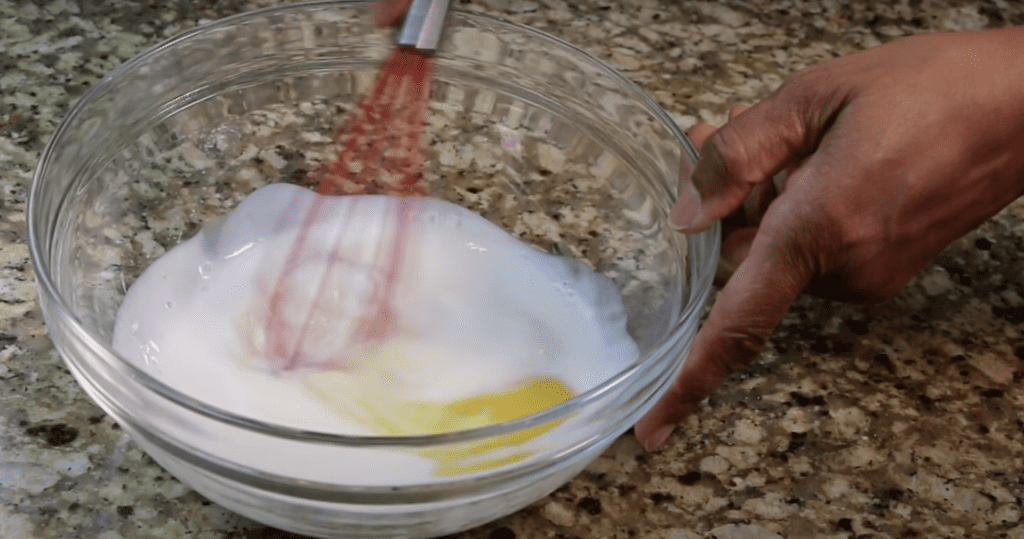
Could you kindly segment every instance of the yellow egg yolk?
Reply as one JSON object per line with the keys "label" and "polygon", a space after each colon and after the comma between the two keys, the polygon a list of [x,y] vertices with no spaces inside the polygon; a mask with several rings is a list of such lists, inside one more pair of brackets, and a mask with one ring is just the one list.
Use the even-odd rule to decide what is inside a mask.
{"label": "yellow egg yolk", "polygon": [[[510,389],[444,402],[433,402],[403,398],[391,383],[390,369],[397,365],[382,365],[380,360],[394,354],[377,354],[371,356],[358,373],[334,371],[310,375],[309,382],[311,391],[343,416],[353,419],[382,435],[400,436],[438,434],[465,430],[502,423],[535,414],[573,398],[573,392],[565,383],[553,377],[533,376],[514,384]],[[515,451],[516,447],[539,436],[562,422],[556,421],[514,433],[474,442],[414,452],[438,462],[437,475],[450,476],[495,468],[529,457],[530,451]]]}

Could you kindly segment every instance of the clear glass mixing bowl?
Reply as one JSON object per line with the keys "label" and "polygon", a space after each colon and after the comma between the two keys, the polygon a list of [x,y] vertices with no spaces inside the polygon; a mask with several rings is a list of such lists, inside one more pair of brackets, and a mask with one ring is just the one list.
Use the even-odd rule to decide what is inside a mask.
{"label": "clear glass mixing bowl", "polygon": [[[194,235],[205,222],[230,210],[242,197],[270,181],[306,182],[310,171],[331,155],[331,134],[370,87],[378,67],[391,49],[391,33],[368,25],[363,3],[320,2],[267,9],[226,19],[179,36],[131,60],[105,78],[74,106],[42,154],[29,200],[29,237],[45,317],[56,346],[81,386],[165,469],[215,502],[268,525],[317,537],[428,537],[464,530],[510,513],[538,499],[570,480],[649,409],[681,368],[695,334],[718,258],[718,228],[690,237],[671,231],[667,220],[680,177],[688,177],[697,153],[667,115],[635,85],[579,48],[529,28],[470,13],[452,12],[436,62],[436,84],[429,114],[427,175],[434,195],[470,208],[540,249],[581,259],[614,281],[624,295],[629,331],[641,348],[641,361],[590,391],[547,411],[508,423],[450,434],[409,437],[339,436],[262,423],[195,400],[162,383],[157,371],[121,359],[110,347],[115,316],[127,288],[161,253]],[[525,457],[496,468],[420,482],[404,480],[395,464],[410,453],[458,451],[540,426],[552,429],[517,448]],[[351,480],[368,467],[382,470],[375,480]]]}

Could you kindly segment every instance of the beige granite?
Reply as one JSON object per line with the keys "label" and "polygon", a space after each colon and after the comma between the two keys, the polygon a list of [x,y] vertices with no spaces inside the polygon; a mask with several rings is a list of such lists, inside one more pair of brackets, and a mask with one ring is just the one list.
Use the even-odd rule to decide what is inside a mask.
{"label": "beige granite", "polygon": [[[1016,384],[1024,375],[1024,202],[1018,202],[945,251],[895,299],[872,308],[855,307],[804,298],[793,307],[761,359],[734,378],[676,432],[662,451],[646,455],[628,434],[574,481],[529,508],[459,538],[552,538],[749,539],[760,538],[1024,538],[1024,392]],[[203,21],[266,5],[268,1],[0,0],[0,537],[14,539],[296,538],[240,518],[192,493],[153,463],[77,387],[50,344],[38,308],[25,239],[25,203],[31,175],[40,151],[69,105],[101,76],[141,50]],[[719,3],[642,0],[479,0],[460,7],[491,12],[551,32],[610,62],[651,93],[684,129],[700,120],[722,124],[732,103],[752,103],[777,88],[788,75],[805,66],[915,33],[1024,24],[1024,4],[1015,0],[965,2],[905,1],[893,3],[823,0],[736,0]]]}

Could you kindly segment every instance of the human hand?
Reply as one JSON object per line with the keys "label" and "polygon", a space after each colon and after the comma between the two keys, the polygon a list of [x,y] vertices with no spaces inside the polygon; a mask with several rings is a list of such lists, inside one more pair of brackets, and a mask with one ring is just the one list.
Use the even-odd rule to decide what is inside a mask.
{"label": "human hand", "polygon": [[[676,424],[734,372],[756,357],[792,302],[804,289],[830,299],[869,303],[894,296],[934,255],[1024,193],[1024,62],[1024,27],[982,32],[914,36],[799,71],[774,94],[748,110],[738,107],[721,130],[698,124],[690,133],[701,154],[692,178],[697,190],[683,189],[670,218],[688,234],[706,229],[714,220],[725,219],[721,277],[728,279],[697,337],[685,367],[663,399],[635,427],[637,438],[650,450],[662,444]],[[773,187],[772,177],[790,171],[781,193]]]}
{"label": "human hand", "polygon": [[392,26],[398,24],[403,18],[412,2],[412,0],[378,0],[374,7],[374,19],[377,24],[381,26]]}

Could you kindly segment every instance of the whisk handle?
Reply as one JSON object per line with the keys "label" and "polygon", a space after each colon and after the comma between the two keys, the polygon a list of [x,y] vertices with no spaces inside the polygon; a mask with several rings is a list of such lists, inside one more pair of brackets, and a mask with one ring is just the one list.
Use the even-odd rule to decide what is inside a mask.
{"label": "whisk handle", "polygon": [[448,0],[414,0],[408,11],[404,22],[400,30],[396,41],[399,46],[410,47],[425,51],[433,51],[437,49],[450,1]]}

